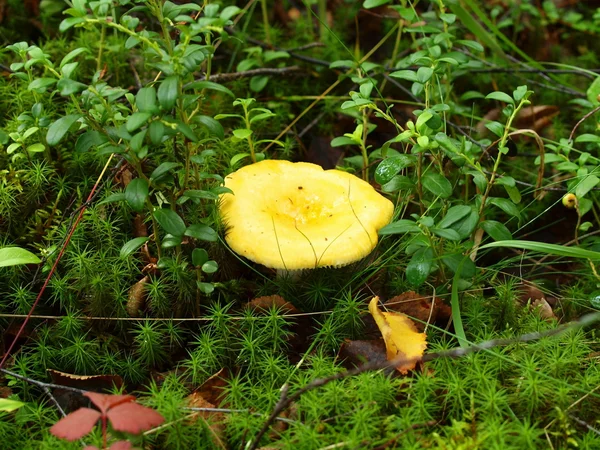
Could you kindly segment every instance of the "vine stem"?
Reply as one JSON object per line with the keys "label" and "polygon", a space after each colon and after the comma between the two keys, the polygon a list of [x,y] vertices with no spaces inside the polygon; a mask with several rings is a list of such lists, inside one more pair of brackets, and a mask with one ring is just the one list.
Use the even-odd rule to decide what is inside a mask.
{"label": "vine stem", "polygon": [[82,206],[77,217],[66,238],[49,273],[48,274],[31,308],[9,347],[6,351],[0,362],[0,369],[2,369],[15,345],[18,339],[19,339],[39,302],[57,267],[69,243],[87,208],[88,203],[92,200],[97,189],[114,156],[113,152],[110,156],[103,169],[91,190],[85,202]]}

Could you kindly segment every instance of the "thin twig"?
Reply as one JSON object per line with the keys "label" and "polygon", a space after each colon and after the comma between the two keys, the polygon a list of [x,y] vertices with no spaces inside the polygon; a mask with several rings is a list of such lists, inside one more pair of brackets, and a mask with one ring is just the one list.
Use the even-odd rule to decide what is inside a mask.
{"label": "thin twig", "polygon": [[580,119],[573,128],[569,136],[569,141],[572,141],[574,135],[578,127],[588,118],[595,113],[600,110],[600,105],[589,112]]}
{"label": "thin twig", "polygon": [[209,77],[209,80],[215,82],[225,82],[237,79],[251,77],[259,75],[287,75],[291,73],[296,73],[304,70],[298,66],[289,66],[291,67],[275,68],[261,68],[249,70],[241,72],[226,73],[214,74]]}

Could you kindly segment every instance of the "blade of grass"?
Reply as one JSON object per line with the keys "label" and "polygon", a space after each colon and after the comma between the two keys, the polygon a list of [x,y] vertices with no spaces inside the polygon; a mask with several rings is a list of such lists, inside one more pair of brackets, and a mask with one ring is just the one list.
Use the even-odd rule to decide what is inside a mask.
{"label": "blade of grass", "polygon": [[600,252],[588,250],[578,247],[571,247],[560,245],[533,241],[511,240],[504,241],[498,241],[487,244],[480,247],[480,251],[489,248],[509,248],[527,250],[558,256],[560,256],[596,260],[600,260]]}
{"label": "blade of grass", "polygon": [[461,347],[465,347],[470,344],[466,337],[462,321],[458,291],[458,287],[463,264],[469,257],[467,254],[462,260],[458,266],[453,278],[452,287],[451,299],[452,321],[454,326],[455,334]]}

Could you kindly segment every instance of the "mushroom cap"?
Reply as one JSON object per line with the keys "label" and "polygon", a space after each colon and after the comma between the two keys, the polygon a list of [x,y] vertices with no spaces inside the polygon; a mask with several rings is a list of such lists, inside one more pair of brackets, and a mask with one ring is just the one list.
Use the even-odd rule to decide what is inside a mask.
{"label": "mushroom cap", "polygon": [[255,262],[274,269],[296,270],[330,266],[338,267],[360,260],[373,250],[378,240],[377,231],[391,221],[394,207],[392,203],[375,191],[371,185],[351,174],[337,170],[323,170],[319,165],[276,160],[266,160],[244,167],[226,177],[225,186],[234,192],[220,195],[220,213],[227,227],[226,241],[235,252]]}

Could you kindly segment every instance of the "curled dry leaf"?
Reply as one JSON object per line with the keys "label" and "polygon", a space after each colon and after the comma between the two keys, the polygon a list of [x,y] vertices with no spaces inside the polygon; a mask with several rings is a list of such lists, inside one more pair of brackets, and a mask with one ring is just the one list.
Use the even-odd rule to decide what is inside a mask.
{"label": "curled dry leaf", "polygon": [[117,388],[121,388],[123,385],[123,379],[118,375],[79,375],[62,372],[52,369],[47,369],[48,374],[50,375],[51,379],[54,384],[86,390],[97,390]]}
{"label": "curled dry leaf", "polygon": [[148,275],[147,275],[133,285],[130,289],[128,295],[128,300],[126,305],[126,309],[128,313],[131,317],[137,317],[144,306],[145,302],[145,288],[150,279]]}
{"label": "curled dry leaf", "polygon": [[374,297],[369,304],[369,311],[373,317],[384,339],[386,347],[386,354],[388,361],[402,357],[407,359],[407,362],[402,362],[395,368],[399,371],[404,374],[415,367],[417,362],[422,356],[427,346],[426,335],[418,332],[413,322],[404,314],[393,312],[383,312],[378,308],[379,297]]}

